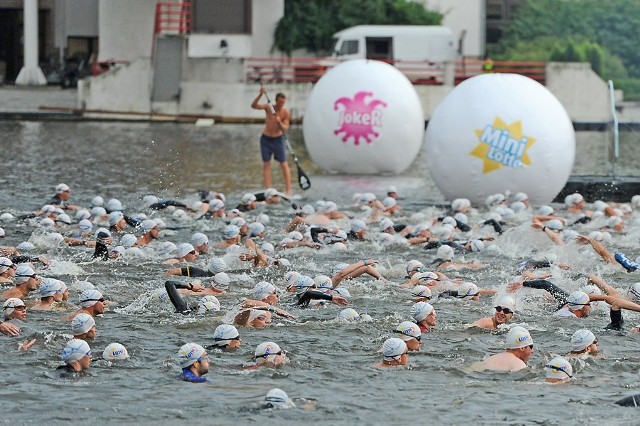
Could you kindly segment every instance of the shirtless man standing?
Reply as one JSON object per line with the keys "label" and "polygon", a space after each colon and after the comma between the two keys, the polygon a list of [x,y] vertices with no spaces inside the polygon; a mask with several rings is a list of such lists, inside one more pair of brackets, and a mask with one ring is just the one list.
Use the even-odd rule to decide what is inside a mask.
{"label": "shirtless man standing", "polygon": [[288,130],[290,122],[290,113],[284,106],[287,97],[282,93],[276,93],[275,106],[268,103],[258,103],[265,91],[265,87],[261,86],[259,95],[254,100],[250,106],[254,109],[260,109],[266,111],[265,124],[260,141],[261,152],[263,161],[263,172],[265,188],[272,188],[271,173],[271,157],[273,156],[280,164],[285,182],[285,191],[286,195],[291,195],[291,174],[289,166],[286,159],[285,146],[286,141],[284,133]]}

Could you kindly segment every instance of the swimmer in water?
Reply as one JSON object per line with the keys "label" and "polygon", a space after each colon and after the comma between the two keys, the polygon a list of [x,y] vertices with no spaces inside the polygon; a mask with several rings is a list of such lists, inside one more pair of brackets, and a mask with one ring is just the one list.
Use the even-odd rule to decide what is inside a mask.
{"label": "swimmer in water", "polygon": [[413,319],[419,327],[422,333],[426,333],[432,331],[437,323],[437,317],[436,312],[432,305],[426,302],[417,302],[412,306],[410,310],[410,314]]}
{"label": "swimmer in water", "polygon": [[75,316],[71,322],[71,328],[73,335],[75,339],[88,340],[95,340],[97,333],[97,328],[93,317],[85,313],[80,313]]}
{"label": "swimmer in water", "polygon": [[17,266],[7,257],[0,257],[0,283],[6,283],[13,284],[14,282],[13,280]]}
{"label": "swimmer in water", "polygon": [[568,357],[576,357],[585,358],[588,356],[597,356],[599,353],[599,345],[596,336],[589,329],[579,329],[571,336],[571,344],[572,348],[571,352],[566,355]]}
{"label": "swimmer in water", "polygon": [[507,323],[512,320],[515,313],[515,300],[509,296],[504,296],[496,300],[494,304],[495,314],[491,317],[486,317],[478,320],[471,324],[471,326],[488,329],[495,329],[499,326]]}
{"label": "swimmer in water", "polygon": [[519,326],[515,326],[509,332],[506,337],[506,351],[490,356],[481,362],[475,364],[471,367],[475,370],[489,370],[501,372],[515,372],[527,368],[527,363],[533,353],[534,347],[533,340],[528,330]]}
{"label": "swimmer in water", "polygon": [[565,358],[559,357],[555,357],[545,364],[545,383],[556,384],[567,383],[573,379],[573,369],[571,364]]}
{"label": "swimmer in water", "polygon": [[53,308],[54,304],[62,302],[64,298],[64,293],[63,282],[59,280],[51,278],[44,278],[39,288],[40,300],[38,303],[31,307],[32,310],[41,311],[47,311]]}
{"label": "swimmer in water", "polygon": [[242,340],[241,339],[238,331],[235,326],[228,324],[221,324],[214,330],[213,337],[214,343],[205,348],[209,350],[218,349],[224,351],[232,351],[241,347]]}
{"label": "swimmer in water", "polygon": [[386,368],[397,366],[406,366],[408,363],[408,348],[406,343],[402,339],[393,337],[386,340],[383,344],[379,352],[383,353],[383,358],[382,362],[374,364],[375,367]]}
{"label": "swimmer in water", "polygon": [[418,325],[410,321],[404,321],[397,326],[393,331],[397,337],[404,341],[409,351],[420,351],[421,343],[421,331]]}
{"label": "swimmer in water", "polygon": [[95,289],[89,289],[82,292],[79,298],[80,309],[65,316],[62,320],[72,320],[77,314],[82,313],[88,314],[94,318],[104,313],[106,305],[105,299],[101,292]]}
{"label": "swimmer in water", "polygon": [[77,339],[69,340],[62,352],[61,357],[65,364],[61,366],[57,367],[61,377],[66,378],[71,378],[76,377],[81,373],[86,372],[90,367],[92,359],[92,355],[90,347],[86,341]]}
{"label": "swimmer in water", "polygon": [[195,343],[187,343],[180,348],[177,355],[179,365],[182,370],[181,375],[182,380],[194,383],[201,383],[208,382],[208,379],[203,376],[208,373],[210,365],[210,359],[205,349],[201,346]]}
{"label": "swimmer in water", "polygon": [[11,298],[17,298],[24,299],[28,297],[31,292],[37,290],[40,284],[41,279],[30,266],[21,263],[16,269],[14,279],[15,286],[12,288],[5,291],[0,294],[0,300],[5,300]]}
{"label": "swimmer in water", "polygon": [[260,368],[277,368],[283,366],[289,362],[286,352],[282,350],[278,344],[268,341],[257,345],[252,359],[256,362],[247,368],[252,370]]}

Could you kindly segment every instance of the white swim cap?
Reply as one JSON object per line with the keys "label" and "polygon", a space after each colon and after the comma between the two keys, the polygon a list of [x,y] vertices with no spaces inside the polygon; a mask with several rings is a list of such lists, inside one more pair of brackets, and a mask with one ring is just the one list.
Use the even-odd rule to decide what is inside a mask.
{"label": "white swim cap", "polygon": [[88,232],[92,231],[93,227],[93,225],[91,221],[87,219],[83,219],[79,221],[78,226],[80,230],[84,232]]}
{"label": "white swim cap", "polygon": [[55,222],[58,222],[63,223],[67,225],[70,225],[71,223],[71,219],[68,214],[64,213],[59,215],[58,215],[55,220]]}
{"label": "white swim cap", "polygon": [[388,197],[384,198],[382,203],[385,208],[385,210],[393,207],[397,205],[397,202],[395,198],[391,197]]}
{"label": "white swim cap", "polygon": [[55,224],[54,220],[50,218],[47,217],[40,220],[39,225],[43,227],[53,227]]}
{"label": "white swim cap", "polygon": [[473,252],[480,252],[484,250],[485,248],[485,244],[482,240],[476,239],[472,240],[471,241],[471,248]]}
{"label": "white swim cap", "polygon": [[573,372],[572,365],[565,358],[559,357],[553,357],[545,366],[545,377],[549,379],[571,379],[573,376]]}
{"label": "white swim cap", "polygon": [[602,293],[601,289],[595,285],[586,285],[582,287],[579,289],[590,295],[601,295]]}
{"label": "white swim cap", "polygon": [[120,242],[121,245],[126,248],[132,247],[136,244],[137,240],[136,236],[132,234],[126,234],[121,237]]}
{"label": "white swim cap", "polygon": [[506,345],[507,349],[519,349],[533,344],[533,340],[528,330],[523,327],[519,326],[515,326],[511,328],[506,337]]}
{"label": "white swim cap", "polygon": [[118,360],[124,360],[130,358],[127,349],[120,343],[115,342],[106,346],[104,350],[102,355],[103,359],[111,361]]}
{"label": "white swim cap", "polygon": [[120,211],[113,211],[109,214],[108,219],[109,225],[112,226],[116,225],[120,220],[124,219],[124,214]]}
{"label": "white swim cap", "polygon": [[405,342],[410,340],[413,338],[420,340],[422,334],[420,329],[418,325],[410,321],[404,321],[397,326],[393,331]]}
{"label": "white swim cap", "polygon": [[66,345],[61,354],[62,361],[68,362],[77,361],[81,359],[86,355],[91,356],[91,352],[90,347],[87,342],[81,339],[73,339],[68,341]]}
{"label": "white swim cap", "polygon": [[457,292],[458,298],[467,299],[467,300],[479,295],[479,290],[476,284],[469,282],[463,282],[459,287]]}
{"label": "white swim cap", "polygon": [[24,302],[21,299],[17,298],[8,298],[3,304],[3,311],[5,318],[8,318],[14,311],[16,307],[25,306]]}
{"label": "white swim cap", "polygon": [[511,312],[515,312],[516,307],[516,303],[513,297],[505,295],[505,296],[498,297],[494,303],[494,307],[508,308]]}
{"label": "white swim cap", "polygon": [[585,305],[589,305],[590,303],[589,295],[583,291],[578,290],[571,293],[567,298],[568,307],[573,310],[578,310],[582,309]]}
{"label": "white swim cap", "polygon": [[389,358],[394,360],[398,357],[404,354],[407,350],[407,345],[402,339],[398,338],[389,338],[384,342],[380,351],[385,358]]}
{"label": "white swim cap", "polygon": [[216,274],[215,274],[212,281],[212,286],[218,289],[222,290],[226,290],[229,288],[230,282],[230,277],[224,272],[220,272]]}
{"label": "white swim cap", "polygon": [[314,279],[315,284],[318,289],[333,289],[333,283],[331,278],[325,275],[317,275]]}
{"label": "white swim cap", "polygon": [[91,201],[92,206],[95,207],[102,207],[104,203],[104,201],[103,197],[99,196],[94,196]]}
{"label": "white swim cap", "polygon": [[265,225],[260,222],[252,222],[248,227],[248,235],[249,237],[253,237],[258,236],[265,231]]}
{"label": "white swim cap", "polygon": [[260,250],[266,254],[269,255],[273,255],[275,251],[274,245],[268,242],[263,242],[260,246]]}
{"label": "white swim cap", "polygon": [[184,369],[189,367],[201,358],[205,352],[205,349],[201,346],[195,343],[187,343],[180,348],[177,355],[178,361],[181,368]]}
{"label": "white swim cap", "polygon": [[296,292],[299,294],[303,293],[315,285],[315,283],[311,277],[305,275],[301,275],[295,283]]}
{"label": "white swim cap", "polygon": [[92,306],[96,303],[101,299],[103,299],[103,294],[99,291],[95,289],[89,289],[84,291],[83,291],[79,297],[79,303],[81,307],[88,307]]}
{"label": "white swim cap", "polygon": [[584,350],[593,343],[597,340],[594,334],[590,330],[586,329],[580,329],[575,332],[571,337],[571,342],[572,352],[580,352]]}
{"label": "white swim cap", "polygon": [[276,287],[271,283],[264,281],[260,281],[262,282],[257,283],[253,290],[255,299],[262,300],[266,298],[272,294],[276,294]]}
{"label": "white swim cap", "polygon": [[246,193],[242,196],[241,200],[241,204],[249,204],[255,201],[256,201],[256,197],[254,194],[250,193]]}
{"label": "white swim cap", "polygon": [[17,284],[21,284],[27,281],[35,275],[35,271],[32,268],[25,264],[21,264],[17,266],[15,273],[14,282]]}
{"label": "white swim cap", "polygon": [[189,243],[181,243],[177,245],[176,256],[178,258],[186,257],[185,256],[194,251],[195,251],[195,248]]}
{"label": "white swim cap", "polygon": [[9,268],[13,266],[13,263],[9,258],[5,257],[0,257],[0,273],[2,273],[6,272]]}
{"label": "white swim cap", "polygon": [[413,271],[417,271],[419,267],[420,268],[425,268],[425,265],[421,262],[417,260],[411,260],[407,263],[406,268],[406,273],[408,274]]}
{"label": "white swim cap", "polygon": [[219,300],[215,296],[211,295],[206,295],[199,300],[199,312],[203,313],[212,311],[215,312],[220,311],[221,306]]}
{"label": "white swim cap", "polygon": [[438,248],[436,255],[438,258],[443,259],[448,261],[453,259],[454,255],[454,251],[452,247],[447,245],[443,245]]}
{"label": "white swim cap", "polygon": [[208,269],[211,273],[215,274],[226,271],[227,267],[227,266],[225,262],[222,258],[215,257],[213,257],[209,260],[208,265]]}
{"label": "white swim cap", "polygon": [[574,194],[567,195],[565,198],[564,202],[567,207],[572,207],[570,206],[576,205],[580,203],[584,200],[583,196],[578,193],[572,193]]}
{"label": "white swim cap", "polygon": [[256,348],[254,354],[254,359],[256,360],[260,359],[264,361],[261,362],[265,362],[269,356],[278,355],[282,353],[282,351],[278,344],[268,341],[259,344]]}
{"label": "white swim cap", "polygon": [[74,336],[77,336],[86,333],[91,330],[92,327],[95,326],[95,322],[94,318],[90,315],[85,313],[80,313],[75,316],[71,322],[71,329]]}
{"label": "white swim cap", "polygon": [[284,391],[278,388],[274,388],[269,390],[265,397],[264,402],[270,406],[274,408],[285,409],[289,408],[293,408],[296,406],[293,402]]}
{"label": "white swim cap", "polygon": [[417,323],[422,321],[434,311],[434,309],[432,305],[426,302],[416,302],[410,309],[410,314]]}
{"label": "white swim cap", "polygon": [[388,229],[388,228],[392,228],[394,225],[393,221],[388,218],[384,218],[380,220],[379,224],[380,230],[384,231]]}
{"label": "white swim cap", "polygon": [[552,215],[554,212],[554,208],[548,205],[542,205],[538,210],[538,214],[544,216]]}
{"label": "white swim cap", "polygon": [[231,239],[236,237],[240,235],[240,231],[239,227],[235,225],[229,224],[224,228],[223,233],[223,238],[226,239]]}
{"label": "white swim cap", "polygon": [[361,319],[359,313],[352,308],[345,308],[338,314],[338,318],[341,320],[349,322],[353,322],[358,321]]}
{"label": "white swim cap", "polygon": [[103,216],[107,214],[106,210],[102,207],[98,206],[94,207],[93,207],[90,212],[92,217],[99,217]]}
{"label": "white swim cap", "polygon": [[124,210],[122,203],[117,199],[113,198],[108,200],[105,206],[105,209],[109,212],[117,211],[121,211]]}
{"label": "white swim cap", "polygon": [[292,231],[288,234],[288,238],[289,238],[294,241],[302,241],[302,240],[304,237],[301,232],[297,231]]}
{"label": "white swim cap", "polygon": [[563,222],[558,219],[551,219],[553,220],[546,221],[544,225],[548,228],[552,230],[562,230],[563,228]]}
{"label": "white swim cap", "polygon": [[255,222],[261,223],[266,226],[270,224],[270,218],[267,214],[261,213],[256,217]]}
{"label": "white swim cap", "polygon": [[165,241],[160,244],[160,245],[157,250],[157,253],[162,256],[173,255],[177,249],[177,247],[173,242],[169,241]]}
{"label": "white swim cap", "polygon": [[56,195],[64,192],[70,191],[70,190],[69,186],[63,183],[59,183],[55,188]]}
{"label": "white swim cap", "polygon": [[40,297],[43,298],[53,296],[57,292],[62,292],[62,281],[52,278],[44,278],[41,283],[39,289]]}
{"label": "white swim cap", "polygon": [[300,272],[294,271],[289,271],[285,274],[284,278],[284,282],[288,285],[286,286],[289,287],[294,286],[297,281],[301,276]]}
{"label": "white swim cap", "polygon": [[518,201],[511,203],[510,208],[516,213],[518,213],[522,211],[526,210],[526,206],[523,202],[519,201]]}
{"label": "white swim cap", "polygon": [[236,327],[232,325],[228,324],[221,324],[214,330],[213,337],[214,341],[213,346],[219,347],[223,347],[229,344],[233,340],[239,339],[239,333]]}
{"label": "white swim cap", "polygon": [[212,212],[216,212],[221,210],[225,208],[225,204],[222,200],[218,199],[214,199],[209,202],[209,210]]}
{"label": "white swim cap", "polygon": [[354,219],[351,223],[351,231],[356,232],[367,229],[367,224],[363,221],[358,219]]}
{"label": "white swim cap", "polygon": [[426,286],[422,285],[416,285],[412,290],[412,294],[414,297],[418,297],[431,298],[432,293],[430,288]]}
{"label": "white swim cap", "polygon": [[338,288],[333,291],[344,298],[350,298],[351,296],[351,295],[347,288],[343,287],[338,287]]}

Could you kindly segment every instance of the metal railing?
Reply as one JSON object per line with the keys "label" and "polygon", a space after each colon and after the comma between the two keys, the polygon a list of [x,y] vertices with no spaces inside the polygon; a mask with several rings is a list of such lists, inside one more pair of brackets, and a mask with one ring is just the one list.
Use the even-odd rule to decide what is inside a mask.
{"label": "metal railing", "polygon": [[[266,58],[250,57],[245,61],[245,77],[247,82],[252,82],[260,78],[265,82],[280,83],[284,82],[295,83],[313,83],[317,81],[329,70],[341,62],[334,58],[306,58],[276,57]],[[445,62],[396,61],[384,60],[401,70],[414,85],[443,85],[445,80]],[[545,62],[494,61],[492,73],[514,73],[527,76],[543,84],[545,83]],[[456,84],[476,75],[484,73],[484,61],[474,60],[455,61],[454,79]]]}
{"label": "metal railing", "polygon": [[156,6],[154,32],[155,35],[164,34],[177,34],[181,35],[191,33],[192,14],[191,1],[175,2],[165,2],[159,1]]}

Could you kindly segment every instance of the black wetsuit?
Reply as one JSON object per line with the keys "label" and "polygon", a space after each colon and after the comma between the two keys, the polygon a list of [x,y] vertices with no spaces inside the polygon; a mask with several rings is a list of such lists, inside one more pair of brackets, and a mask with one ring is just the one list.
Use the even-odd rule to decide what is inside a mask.
{"label": "black wetsuit", "polygon": [[[564,290],[547,280],[531,280],[522,282],[524,287],[539,289],[543,289],[549,292],[559,303],[557,309],[559,309],[566,305],[569,294]],[[624,322],[622,310],[616,310],[610,309],[610,323],[605,327],[606,329],[619,331],[622,330]]]}
{"label": "black wetsuit", "polygon": [[182,276],[193,277],[199,277],[197,278],[206,277],[211,277],[215,275],[209,271],[196,267],[188,266],[187,266],[179,268],[181,269],[181,274]]}
{"label": "black wetsuit", "polygon": [[177,291],[177,288],[184,289],[188,289],[190,284],[181,283],[181,282],[170,280],[165,282],[165,288],[167,292],[169,298],[171,302],[174,306],[176,310],[176,312],[185,315],[192,313],[193,311],[184,300]]}
{"label": "black wetsuit", "polygon": [[174,200],[162,200],[157,202],[150,205],[148,209],[157,210],[161,210],[165,209],[170,206],[173,206],[183,208],[187,208],[188,206],[184,203]]}
{"label": "black wetsuit", "polygon": [[307,308],[311,300],[329,300],[329,301],[333,300],[333,296],[331,294],[316,290],[309,290],[297,296],[297,300],[296,304],[298,307]]}

